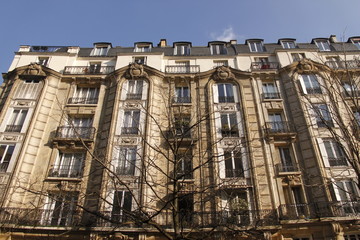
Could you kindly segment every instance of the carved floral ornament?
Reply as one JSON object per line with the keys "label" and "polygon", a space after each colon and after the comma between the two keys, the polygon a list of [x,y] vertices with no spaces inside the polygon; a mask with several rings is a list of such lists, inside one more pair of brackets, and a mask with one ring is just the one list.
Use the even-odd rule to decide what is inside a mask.
{"label": "carved floral ornament", "polygon": [[133,63],[129,65],[129,69],[127,73],[128,77],[132,78],[146,77],[147,79],[148,75],[144,70],[144,69],[143,65],[135,63]]}
{"label": "carved floral ornament", "polygon": [[231,71],[229,67],[221,66],[219,67],[217,67],[216,70],[213,75],[214,80],[219,80],[217,81],[224,80],[230,80],[235,79],[235,77],[233,73]]}
{"label": "carved floral ornament", "polygon": [[299,73],[299,74],[306,73],[310,73],[315,72],[319,70],[317,66],[314,63],[314,62],[308,59],[303,59],[295,65],[295,71]]}
{"label": "carved floral ornament", "polygon": [[42,69],[40,65],[34,63],[29,65],[28,65],[26,69],[19,73],[21,74],[18,75],[25,76],[29,76],[46,77],[46,75],[44,71]]}

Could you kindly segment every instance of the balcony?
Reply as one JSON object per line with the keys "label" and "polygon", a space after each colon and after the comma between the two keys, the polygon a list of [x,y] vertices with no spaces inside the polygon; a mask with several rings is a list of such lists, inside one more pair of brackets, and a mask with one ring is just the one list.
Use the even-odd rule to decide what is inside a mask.
{"label": "balcony", "polygon": [[229,137],[238,138],[239,136],[239,132],[237,127],[233,127],[231,128],[227,127],[223,127],[220,129],[222,137]]}
{"label": "balcony", "polygon": [[112,66],[66,66],[64,70],[64,74],[71,75],[97,75],[108,74],[114,71],[116,67]]}
{"label": "balcony", "polygon": [[360,68],[360,61],[358,60],[350,60],[348,61],[329,61],[325,62],[326,65],[331,68],[337,70],[355,69],[356,69]]}
{"label": "balcony", "polygon": [[126,99],[129,100],[141,100],[142,98],[142,93],[127,93],[126,95]]}
{"label": "balcony", "polygon": [[265,100],[270,99],[281,99],[280,93],[276,92],[266,92],[262,93],[262,98],[263,100],[267,99]]}
{"label": "balcony", "polygon": [[0,222],[3,224],[9,224],[17,226],[28,226],[32,227],[41,226],[48,226],[59,227],[74,226],[78,225],[79,219],[79,213],[76,211],[66,211],[61,212],[60,210],[48,210],[40,209],[32,208],[34,209],[22,208],[2,208],[0,211]]}
{"label": "balcony", "polygon": [[198,65],[187,65],[183,66],[173,65],[168,65],[166,66],[165,67],[165,73],[182,74],[191,74],[200,72],[200,66]]}
{"label": "balcony", "polygon": [[192,138],[191,132],[191,128],[188,126],[184,126],[182,127],[175,127],[169,130],[166,134],[167,140],[171,142],[184,143],[191,142],[195,139]]}
{"label": "balcony", "polygon": [[276,122],[266,122],[265,131],[265,133],[268,139],[276,141],[292,141],[295,139],[296,133],[291,123],[286,121],[278,121]]}
{"label": "balcony", "polygon": [[218,96],[218,99],[219,103],[234,103],[235,101],[234,96]]}
{"label": "balcony", "polygon": [[244,170],[242,169],[225,169],[225,177],[228,178],[244,178]]}
{"label": "balcony", "polygon": [[189,96],[186,96],[182,97],[173,97],[173,103],[191,103],[191,97]]}
{"label": "balcony", "polygon": [[98,100],[98,98],[69,98],[68,103],[69,104],[97,104]]}
{"label": "balcony", "polygon": [[21,132],[22,126],[24,125],[7,125],[5,129],[5,132]]}
{"label": "balcony", "polygon": [[252,62],[251,65],[251,70],[274,70],[278,69],[279,64],[276,62]]}
{"label": "balcony", "polygon": [[348,166],[347,162],[345,157],[329,157],[328,159],[330,167],[331,166]]}
{"label": "balcony", "polygon": [[64,146],[66,147],[70,145],[74,146],[78,145],[81,148],[83,148],[85,143],[87,147],[90,147],[94,140],[95,132],[95,128],[93,127],[80,127],[72,126],[74,127],[68,126],[59,126],[56,131],[54,137],[52,140],[54,145],[58,146],[59,147]]}
{"label": "balcony", "polygon": [[5,162],[0,163],[0,173],[5,173],[9,165],[9,162],[3,161]]}
{"label": "balcony", "polygon": [[322,94],[322,92],[321,87],[307,87],[306,89],[306,93],[309,94]]}
{"label": "balcony", "polygon": [[360,202],[356,201],[340,201],[338,202],[322,202],[303,204],[292,204],[280,205],[279,210],[280,218],[284,220],[311,219],[315,219],[329,217],[333,218],[336,217],[344,217],[355,216],[360,217]]}
{"label": "balcony", "polygon": [[296,165],[292,164],[290,165],[278,164],[277,163],[276,168],[279,174],[280,173],[291,173],[298,172],[300,171],[298,167]]}

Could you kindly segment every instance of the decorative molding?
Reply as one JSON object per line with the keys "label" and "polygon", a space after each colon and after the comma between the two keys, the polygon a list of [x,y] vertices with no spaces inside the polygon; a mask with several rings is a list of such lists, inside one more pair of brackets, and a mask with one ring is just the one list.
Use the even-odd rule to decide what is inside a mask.
{"label": "decorative molding", "polygon": [[221,66],[219,67],[217,67],[215,72],[213,74],[213,79],[216,81],[233,80],[235,79],[235,77],[233,73],[231,71],[229,67]]}
{"label": "decorative molding", "polygon": [[46,75],[44,71],[42,69],[41,65],[35,63],[31,63],[33,64],[28,65],[26,69],[19,73],[19,76],[38,77],[46,77]]}
{"label": "decorative molding", "polygon": [[130,77],[131,79],[143,77],[148,78],[148,76],[147,72],[145,72],[143,65],[135,63],[131,63],[130,65],[129,63],[129,68],[126,74],[128,78]]}

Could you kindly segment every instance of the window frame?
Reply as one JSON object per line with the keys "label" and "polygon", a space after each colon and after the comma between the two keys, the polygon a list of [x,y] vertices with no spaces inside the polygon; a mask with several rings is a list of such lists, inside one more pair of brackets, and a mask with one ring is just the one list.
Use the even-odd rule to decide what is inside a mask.
{"label": "window frame", "polygon": [[101,57],[102,56],[107,56],[109,50],[109,46],[105,47],[106,46],[95,46],[92,50],[90,54],[90,56],[95,56],[93,57],[97,56]]}
{"label": "window frame", "polygon": [[263,99],[281,99],[280,94],[280,92],[278,90],[277,84],[274,82],[262,82],[262,87]]}
{"label": "window frame", "polygon": [[61,193],[63,194],[51,193],[47,196],[41,220],[42,224],[46,225],[55,226],[69,226],[72,224],[75,213],[78,200],[78,192],[67,192],[67,194]]}
{"label": "window frame", "polygon": [[212,44],[210,45],[211,55],[227,55],[228,52],[225,44],[217,43],[216,44]]}
{"label": "window frame", "polygon": [[334,123],[331,112],[328,106],[328,104],[324,103],[315,103],[317,104],[312,104],[312,110],[314,113],[314,115],[317,127],[319,128],[334,127]]}
{"label": "window frame", "polygon": [[151,44],[136,44],[134,51],[135,52],[140,52],[144,53],[151,52],[152,48]]}
{"label": "window frame", "polygon": [[125,110],[123,116],[124,116],[123,121],[123,126],[121,132],[121,134],[125,134],[126,135],[131,134],[138,135],[140,131],[140,127],[141,111],[137,109],[130,110],[129,108],[129,110]]}
{"label": "window frame", "polygon": [[[25,124],[30,111],[30,109],[24,108],[13,108],[6,125],[5,132],[22,132],[22,130]],[[16,111],[17,112],[16,115],[14,115]]]}
{"label": "window frame", "polygon": [[329,41],[327,40],[316,40],[315,43],[319,50],[320,51],[325,52],[327,51],[331,51],[331,47]]}
{"label": "window frame", "polygon": [[220,113],[221,129],[221,135],[223,138],[226,137],[239,137],[240,133],[239,132],[239,122],[237,118],[237,114],[233,112],[228,113],[222,112]]}
{"label": "window frame", "polygon": [[313,74],[303,74],[299,76],[301,76],[300,81],[302,88],[304,94],[323,94],[323,90],[321,86],[320,80],[319,80],[317,75]]}
{"label": "window frame", "polygon": [[115,156],[112,162],[115,174],[121,176],[135,176],[136,172],[137,156],[137,146],[117,146],[115,150]]}
{"label": "window frame", "polygon": [[174,50],[174,55],[181,56],[189,56],[191,53],[191,48],[190,44],[181,43],[183,44],[178,43],[180,44],[176,44]]}
{"label": "window frame", "polygon": [[225,174],[225,178],[245,178],[245,172],[243,160],[243,155],[241,151],[225,150],[223,154],[224,160]]}
{"label": "window frame", "polygon": [[[4,173],[8,170],[14,154],[15,149],[15,145],[13,144],[0,144],[0,172]],[[3,146],[5,146],[5,148],[3,151]],[[10,154],[9,152],[10,150]]]}
{"label": "window frame", "polygon": [[285,49],[292,49],[296,48],[296,44],[295,41],[289,40],[283,40],[282,42],[281,40],[282,47]]}
{"label": "window frame", "polygon": [[248,45],[249,44],[250,53],[251,52],[265,52],[265,49],[262,41],[249,41]]}
{"label": "window frame", "polygon": [[99,94],[100,90],[99,87],[88,87],[76,86],[73,96],[69,101],[70,104],[97,104],[98,102]]}

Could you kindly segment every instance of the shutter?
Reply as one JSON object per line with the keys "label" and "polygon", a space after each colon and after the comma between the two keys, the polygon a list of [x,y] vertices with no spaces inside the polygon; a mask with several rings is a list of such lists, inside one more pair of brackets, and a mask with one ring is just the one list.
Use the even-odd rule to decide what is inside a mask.
{"label": "shutter", "polygon": [[219,149],[218,151],[219,161],[220,159],[219,164],[219,170],[218,168],[219,173],[218,174],[220,178],[225,178],[225,158],[223,149]]}
{"label": "shutter", "polygon": [[221,132],[221,126],[222,128],[221,120],[221,116],[219,112],[215,112],[214,114],[215,118],[215,129],[217,138],[221,138],[222,137]]}
{"label": "shutter", "polygon": [[238,87],[236,84],[232,84],[233,88],[234,99],[235,103],[238,103],[239,101],[239,97],[240,99]]}
{"label": "shutter", "polygon": [[317,113],[314,108],[317,106],[315,105],[309,105],[309,110],[308,110],[310,121],[311,126],[315,128],[318,128],[317,119]]}
{"label": "shutter", "polygon": [[307,94],[307,92],[303,77],[301,74],[299,77],[299,81],[301,86],[302,92],[305,94]]}
{"label": "shutter", "polygon": [[121,89],[122,89],[121,93],[120,100],[126,100],[128,91],[128,83],[129,81],[127,80],[125,81],[124,81]]}
{"label": "shutter", "polygon": [[329,160],[328,162],[328,157],[325,145],[322,139],[321,138],[317,138],[318,145],[323,159],[324,165],[326,167],[330,167]]}
{"label": "shutter", "polygon": [[212,86],[213,90],[213,99],[214,103],[219,103],[218,92],[218,86],[219,85],[215,84]]}

